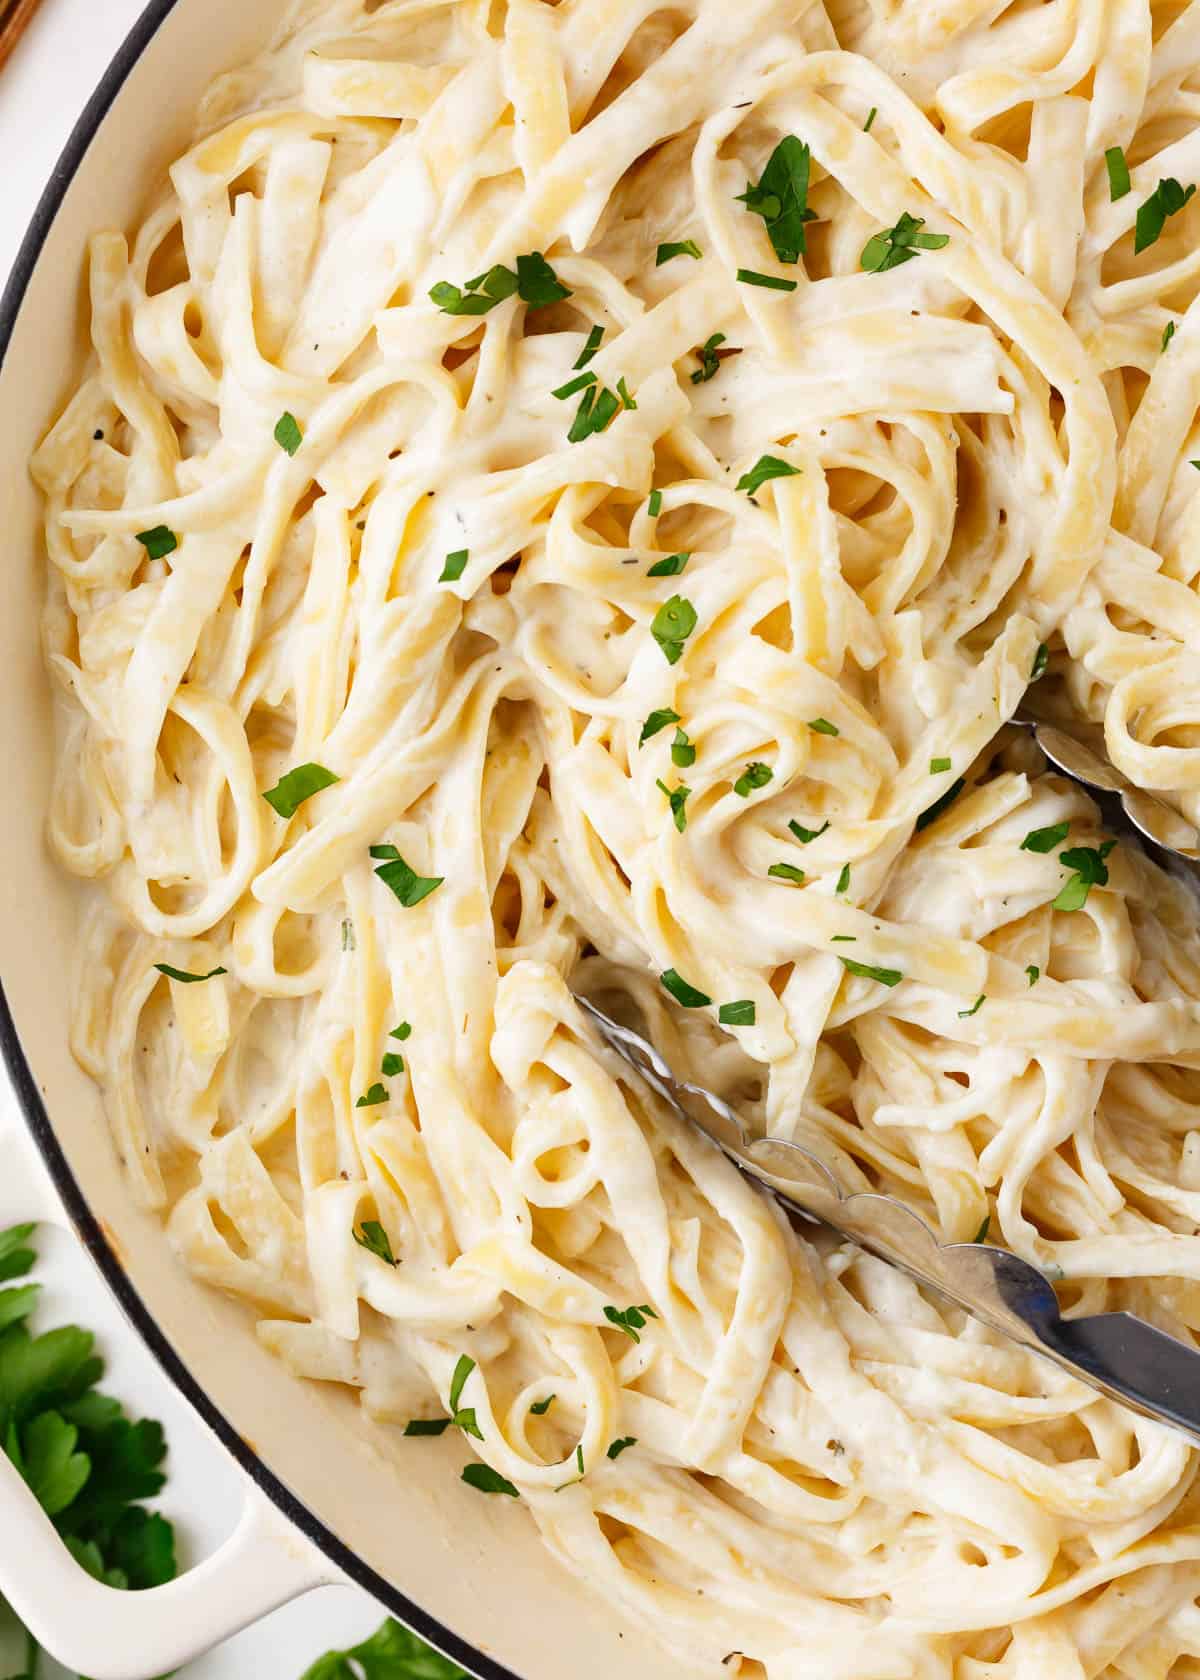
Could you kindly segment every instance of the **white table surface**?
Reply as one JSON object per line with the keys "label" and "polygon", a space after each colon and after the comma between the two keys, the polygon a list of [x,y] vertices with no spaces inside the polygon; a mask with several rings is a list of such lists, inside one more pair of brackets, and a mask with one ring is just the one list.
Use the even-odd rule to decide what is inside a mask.
{"label": "white table surface", "polygon": [[[0,176],[0,276],[6,278],[39,197],[77,117],[118,46],[142,9],[141,0],[45,0],[0,78],[0,153],[6,160]],[[110,1366],[105,1385],[138,1414],[161,1418],[168,1430],[171,1477],[161,1505],[176,1524],[185,1556],[196,1557],[230,1530],[238,1504],[238,1473],[175,1394],[125,1324],[90,1267],[65,1236],[51,1232],[40,1241],[46,1260],[35,1275],[46,1284],[44,1324],[77,1321],[100,1332],[100,1347]],[[321,1652],[355,1643],[376,1628],[385,1613],[363,1593],[329,1587],[282,1610],[188,1667],[185,1680],[296,1680]],[[18,1651],[0,1642],[0,1675],[19,1669]],[[0,1070],[0,1109],[10,1110],[15,1101]],[[44,1664],[43,1680],[60,1680],[64,1670]]]}

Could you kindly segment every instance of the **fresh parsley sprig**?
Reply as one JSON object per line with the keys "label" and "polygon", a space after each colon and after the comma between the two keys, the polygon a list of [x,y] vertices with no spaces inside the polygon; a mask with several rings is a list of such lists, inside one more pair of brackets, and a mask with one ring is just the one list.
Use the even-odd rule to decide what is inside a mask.
{"label": "fresh parsley sprig", "polygon": [[816,213],[807,206],[811,161],[810,148],[793,135],[787,135],[779,142],[770,157],[757,184],[747,182],[747,189],[738,199],[752,213],[762,216],[775,254],[781,263],[795,264],[806,249],[805,225],[816,218]]}
{"label": "fresh parsley sprig", "polygon": [[949,235],[924,233],[924,218],[914,217],[904,211],[894,226],[873,235],[862,251],[860,265],[863,270],[874,273],[885,272],[913,259],[922,251],[941,249],[949,243]]}

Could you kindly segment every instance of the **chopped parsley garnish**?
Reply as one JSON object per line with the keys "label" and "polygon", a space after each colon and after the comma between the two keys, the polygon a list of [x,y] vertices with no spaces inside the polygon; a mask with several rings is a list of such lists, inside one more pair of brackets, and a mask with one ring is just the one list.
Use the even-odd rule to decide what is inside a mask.
{"label": "chopped parsley garnish", "polygon": [[1160,346],[1161,351],[1165,352],[1177,329],[1175,321],[1169,321],[1163,331]]}
{"label": "chopped parsley garnish", "polygon": [[920,251],[941,249],[949,243],[949,235],[923,233],[924,218],[914,217],[904,212],[893,227],[877,233],[868,241],[861,254],[860,267],[867,272],[880,273],[894,268],[914,258]]}
{"label": "chopped parsley garnish", "polygon": [[262,796],[282,818],[289,819],[301,804],[318,792],[339,782],[339,777],[319,764],[306,763],[285,774],[273,788],[264,792]]}
{"label": "chopped parsley garnish", "polygon": [[410,1022],[404,1021],[395,1028],[390,1031],[388,1036],[404,1042],[411,1036],[412,1028]]}
{"label": "chopped parsley garnish", "polygon": [[463,290],[447,282],[439,282],[430,289],[429,296],[444,313],[457,316],[481,316],[515,293],[531,309],[542,308],[571,296],[570,290],[559,281],[553,269],[540,251],[517,256],[516,273],[502,264],[494,265],[489,271],[467,282]]}
{"label": "chopped parsley garnish", "polygon": [[637,1444],[637,1437],[624,1437],[613,1441],[607,1450],[607,1457],[611,1460],[617,1459],[623,1451]]}
{"label": "chopped parsley garnish", "polygon": [[840,728],[822,716],[808,721],[808,728],[815,733],[831,737],[838,737],[840,733]]}
{"label": "chopped parsley garnish", "polygon": [[403,1056],[395,1052],[386,1052],[382,1059],[380,1072],[386,1077],[393,1077],[405,1071],[405,1065]]}
{"label": "chopped parsley garnish", "polygon": [[930,759],[929,766],[929,773],[932,775],[943,773],[951,769],[952,763],[950,757],[935,757]]}
{"label": "chopped parsley garnish", "polygon": [[1128,165],[1122,148],[1117,145],[1106,149],[1104,156],[1108,175],[1110,191],[1110,202],[1115,202],[1128,194],[1132,188]]}
{"label": "chopped parsley garnish", "polygon": [[690,552],[679,552],[666,557],[653,565],[648,570],[647,576],[652,577],[680,575],[685,568],[690,558]]}
{"label": "chopped parsley garnish", "polygon": [[835,893],[840,895],[846,892],[849,888],[851,877],[851,869],[849,863],[843,865],[835,887]]}
{"label": "chopped parsley garnish", "polygon": [[585,1474],[585,1467],[582,1443],[577,1445],[575,1456],[578,1469],[581,1477]]}
{"label": "chopped parsley garnish", "polygon": [[751,1026],[756,1024],[756,1005],[753,1000],[743,999],[720,1005],[718,1012],[718,1020],[721,1025]]}
{"label": "chopped parsley garnish", "polygon": [[285,412],[275,426],[274,437],[279,446],[291,457],[295,456],[303,440],[303,435],[300,427],[294,416],[289,412]]}
{"label": "chopped parsley garnish", "polygon": [[446,281],[437,282],[430,290],[428,295],[441,311],[453,316],[482,316],[517,291],[518,279],[514,272],[503,265],[497,264],[484,274],[467,283],[464,290]]}
{"label": "chopped parsley garnish", "polygon": [[685,1008],[702,1008],[711,1005],[712,1001],[710,997],[688,983],[672,968],[660,974],[660,981],[664,988]]}
{"label": "chopped parsley garnish", "polygon": [[779,478],[798,475],[802,470],[772,455],[763,455],[750,470],[739,479],[735,487],[737,491],[744,491],[753,497],[765,482]]}
{"label": "chopped parsley garnish", "polygon": [[621,399],[606,387],[594,383],[585,391],[568,434],[568,442],[575,443],[603,432],[621,408]]}
{"label": "chopped parsley garnish", "polygon": [[714,333],[703,345],[696,347],[694,353],[700,358],[701,366],[690,374],[691,383],[696,385],[710,381],[720,369],[720,358],[717,354],[718,347],[726,341],[726,336],[722,333]]}
{"label": "chopped parsley garnish", "polygon": [[957,1011],[958,1018],[969,1018],[975,1015],[986,1000],[986,994],[980,994],[969,1009]]}
{"label": "chopped parsley garnish", "polygon": [[691,742],[686,732],[682,728],[678,727],[672,742],[670,751],[673,764],[679,768],[687,768],[693,765],[697,756],[695,747]]}
{"label": "chopped parsley garnish", "polygon": [[651,491],[648,501],[648,510],[651,517],[655,518],[659,517],[662,507],[662,493],[660,489],[655,489]]}
{"label": "chopped parsley garnish", "polygon": [[531,1414],[539,1416],[545,1416],[549,1411],[556,1398],[556,1394],[552,1393],[541,1401],[531,1404],[529,1409]]}
{"label": "chopped parsley garnish", "polygon": [[645,1326],[647,1318],[657,1318],[657,1314],[646,1304],[620,1310],[610,1305],[604,1306],[604,1317],[615,1327],[619,1329],[636,1343],[640,1342],[640,1332]]}
{"label": "chopped parsley garnish", "polygon": [[217,967],[203,974],[198,974],[180,970],[164,963],[156,963],[152,965],[161,973],[170,979],[185,984],[193,984],[205,982],[219,976],[227,974],[227,969],[223,967]]}
{"label": "chopped parsley garnish", "polygon": [[488,1465],[476,1462],[467,1465],[462,1471],[461,1480],[476,1490],[486,1494],[502,1494],[519,1499],[519,1491],[514,1484]]}
{"label": "chopped parsley garnish", "polygon": [[815,219],[815,213],[807,205],[810,171],[810,148],[793,134],[781,139],[770,157],[757,185],[748,182],[746,192],[737,200],[746,204],[748,210],[763,217],[768,235],[778,259],[785,264],[796,263],[805,249],[805,223]]}
{"label": "chopped parsley garnish", "polygon": [[403,1432],[406,1437],[440,1437],[451,1426],[452,1420],[445,1417],[425,1420],[419,1419],[411,1420],[407,1423]]}
{"label": "chopped parsley garnish", "polygon": [[828,818],[820,829],[815,830],[806,828],[797,821],[793,820],[788,823],[789,831],[803,844],[807,844],[819,837],[830,828],[830,823]]}
{"label": "chopped parsley garnish", "polygon": [[697,260],[702,257],[702,251],[694,240],[689,239],[684,241],[660,243],[657,248],[656,261],[656,267],[660,267],[674,258],[685,255]]}
{"label": "chopped parsley garnish", "polygon": [[1026,967],[1024,971],[1028,979],[1029,986],[1031,987],[1037,982],[1040,977],[1040,968],[1036,965],[1031,964]]}
{"label": "chopped parsley garnish", "polygon": [[769,766],[759,761],[754,761],[747,765],[746,770],[737,779],[734,784],[734,791],[739,797],[746,798],[750,793],[767,785],[773,778],[773,772]]}
{"label": "chopped parsley garnish", "polygon": [[797,885],[803,884],[806,878],[804,870],[796,866],[782,862],[771,865],[767,870],[768,877],[786,880]]}
{"label": "chopped parsley garnish", "polygon": [[976,1244],[983,1244],[987,1239],[990,1228],[990,1211],[985,1217],[977,1232],[972,1240]]}
{"label": "chopped parsley garnish", "polygon": [[595,324],[590,330],[584,348],[579,357],[573,365],[576,370],[583,368],[591,361],[598,351],[603,340],[605,328]]}
{"label": "chopped parsley garnish", "polygon": [[625,377],[621,376],[617,382],[617,392],[623,407],[627,410],[636,410],[637,403],[628,390]]}
{"label": "chopped parsley garnish", "polygon": [[661,708],[652,711],[646,719],[639,738],[639,748],[663,729],[673,724],[681,722],[680,715],[670,708]]}
{"label": "chopped parsley garnish", "polygon": [[372,1637],[348,1650],[327,1652],[301,1676],[301,1680],[354,1680],[361,1675],[366,1680],[468,1680],[465,1672],[457,1665],[427,1645],[416,1635],[392,1618],[388,1618]]}
{"label": "chopped parsley garnish", "polygon": [[1059,861],[1073,873],[1054,900],[1052,907],[1062,911],[1077,911],[1086,904],[1092,885],[1105,886],[1110,878],[1105,860],[1117,843],[1113,839],[1102,844],[1099,848],[1079,847],[1068,849],[1060,854]]}
{"label": "chopped parsley garnish", "polygon": [[457,1411],[465,1383],[476,1367],[476,1361],[464,1354],[457,1361],[452,1377],[449,1394],[449,1407],[452,1413]]}
{"label": "chopped parsley garnish", "polygon": [[1185,189],[1175,177],[1160,179],[1152,195],[1139,207],[1136,217],[1134,251],[1138,254],[1156,242],[1163,230],[1167,219],[1182,210],[1196,191],[1195,183]]}
{"label": "chopped parsley garnish", "polygon": [[1020,849],[1035,853],[1044,854],[1049,852],[1066,839],[1069,831],[1070,821],[1064,820],[1056,824],[1030,831],[1021,842]]}
{"label": "chopped parsley garnish", "polygon": [[387,1232],[379,1221],[363,1221],[352,1233],[357,1244],[392,1267],[396,1267],[399,1263],[393,1252]]}
{"label": "chopped parsley garnish", "polygon": [[661,649],[669,664],[673,665],[679,661],[684,650],[684,644],[696,628],[698,616],[692,603],[678,594],[669,598],[657,611],[651,624],[651,633]]}
{"label": "chopped parsley garnish", "polygon": [[850,974],[876,981],[890,988],[900,983],[904,977],[901,971],[864,964],[843,956],[838,959]]}
{"label": "chopped parsley garnish", "polygon": [[382,1104],[388,1101],[388,1093],[383,1083],[377,1082],[371,1085],[366,1093],[358,1098],[355,1108],[365,1108]]}
{"label": "chopped parsley garnish", "polygon": [[869,133],[876,117],[878,108],[873,106],[870,111],[863,126],[863,133]]}
{"label": "chopped parsley garnish", "polygon": [[150,559],[155,560],[164,558],[178,548],[178,537],[163,524],[151,529],[137,534],[136,539],[146,550]]}
{"label": "chopped parsley garnish", "polygon": [[553,390],[551,394],[558,400],[565,400],[585,389],[597,383],[597,376],[594,371],[590,370],[579,374],[561,386]]}
{"label": "chopped parsley garnish", "polygon": [[404,908],[414,907],[431,894],[443,883],[444,878],[422,878],[405,861],[394,846],[384,844],[370,847],[370,856],[377,860],[385,860],[375,871],[376,876],[393,892]]}
{"label": "chopped parsley garnish", "polygon": [[1048,666],[1049,652],[1047,644],[1039,643],[1030,672],[1030,681],[1036,681],[1043,675]]}
{"label": "chopped parsley garnish", "polygon": [[857,936],[839,935],[831,936],[830,942],[857,942]]}
{"label": "chopped parsley garnish", "polygon": [[687,823],[686,804],[692,790],[688,786],[681,784],[674,789],[668,788],[662,779],[658,779],[656,784],[666,797],[677,829],[680,834],[686,831]]}
{"label": "chopped parsley garnish", "polygon": [[937,819],[957,798],[965,786],[965,779],[960,777],[930,806],[917,817],[915,827],[918,833]]}
{"label": "chopped parsley garnish", "polygon": [[438,580],[440,582],[452,582],[460,579],[468,563],[469,551],[465,549],[447,554],[445,560],[443,570]]}
{"label": "chopped parsley garnish", "polygon": [[736,274],[737,281],[747,285],[784,292],[794,292],[799,284],[793,280],[764,274],[760,272],[738,267]]}

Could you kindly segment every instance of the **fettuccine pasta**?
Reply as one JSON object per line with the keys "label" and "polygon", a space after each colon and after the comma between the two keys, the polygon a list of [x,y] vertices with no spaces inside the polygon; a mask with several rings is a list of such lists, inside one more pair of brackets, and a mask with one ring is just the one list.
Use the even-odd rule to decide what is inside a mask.
{"label": "fettuccine pasta", "polygon": [[249,1303],[263,1339],[300,1376],[357,1388],[365,1413],[493,1498],[517,1498],[555,1556],[679,1656],[681,1673],[793,1680],[1183,1680],[1200,1675],[1200,1509],[1194,1451],[850,1249],[805,1235],[598,1044],[572,992],[632,992],[665,1054],[735,1100],[752,1125],[819,1150],[847,1185],[903,1196],[949,1241],[998,1240],[1055,1276],[1069,1312],[1126,1306],[1188,1338],[1200,1329],[1200,919],[1188,890],[1122,841],[1012,721],[1028,691],[1096,725],[1128,777],[1200,817],[1200,3],[1175,0],[374,0],[301,0],[262,59],[221,79],[134,238],[102,232],[91,245],[91,363],[36,457],[50,563],[44,637],[61,723],[49,835],[63,867],[94,884],[81,940],[73,1050],[99,1083],[128,1182],[197,1276]]}

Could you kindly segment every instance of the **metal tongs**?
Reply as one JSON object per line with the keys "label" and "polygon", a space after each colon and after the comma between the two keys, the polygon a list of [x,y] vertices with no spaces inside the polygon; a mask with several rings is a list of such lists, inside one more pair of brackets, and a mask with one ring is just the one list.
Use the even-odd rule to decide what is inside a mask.
{"label": "metal tongs", "polygon": [[[834,1169],[809,1148],[779,1139],[753,1137],[730,1105],[717,1095],[677,1076],[643,1035],[582,997],[577,1000],[595,1023],[603,1039],[677,1111],[713,1140],[740,1168],[772,1193],[790,1214],[821,1221],[1023,1345],[1042,1354],[1099,1391],[1181,1431],[1200,1446],[1200,1352],[1126,1311],[1064,1319],[1052,1282],[1041,1270],[1005,1249],[980,1242],[942,1244],[922,1217],[891,1195],[844,1190]],[[1165,866],[1200,878],[1200,832],[1175,810],[1133,786],[1107,759],[1101,731],[1072,721],[1069,733],[1057,723],[1022,710],[1014,721],[1031,732],[1051,764],[1096,795],[1109,825],[1135,833]]]}

